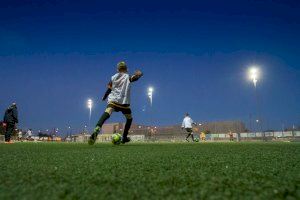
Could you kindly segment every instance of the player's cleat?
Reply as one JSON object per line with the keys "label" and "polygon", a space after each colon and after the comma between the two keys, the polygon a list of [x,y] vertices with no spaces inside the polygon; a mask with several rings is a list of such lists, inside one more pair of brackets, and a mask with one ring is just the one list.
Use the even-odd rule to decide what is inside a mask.
{"label": "player's cleat", "polygon": [[187,139],[184,139],[188,142],[191,142]]}
{"label": "player's cleat", "polygon": [[93,133],[90,137],[88,143],[90,145],[94,145],[97,139],[97,137],[99,133],[101,128],[98,126],[94,129],[94,132]]}
{"label": "player's cleat", "polygon": [[95,140],[93,136],[93,135],[89,138],[88,143],[90,145],[94,145],[95,144]]}
{"label": "player's cleat", "polygon": [[121,143],[124,144],[130,142],[132,140],[128,137],[122,137],[122,139]]}

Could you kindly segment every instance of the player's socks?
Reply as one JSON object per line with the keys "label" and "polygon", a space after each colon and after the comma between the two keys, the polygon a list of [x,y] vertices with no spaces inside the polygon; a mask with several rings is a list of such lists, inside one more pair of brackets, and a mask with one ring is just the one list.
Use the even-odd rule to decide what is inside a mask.
{"label": "player's socks", "polygon": [[123,135],[122,140],[123,145],[125,143],[130,142],[130,138],[127,137],[129,131],[133,120],[131,117],[131,119],[127,119],[126,122]]}
{"label": "player's socks", "polygon": [[127,119],[126,122],[124,130],[123,136],[127,137],[129,131],[132,123],[133,119]]}
{"label": "player's socks", "polygon": [[97,138],[98,135],[101,129],[99,126],[96,126],[96,127],[93,132],[89,139],[88,143],[90,144],[88,145],[92,145],[96,142]]}
{"label": "player's socks", "polygon": [[102,126],[105,122],[106,120],[110,118],[110,117],[109,113],[106,112],[105,111],[99,120],[95,129],[88,142],[90,144],[88,145],[93,145],[96,141],[98,135],[100,131]]}
{"label": "player's socks", "polygon": [[194,135],[192,133],[191,135],[193,143],[195,140],[194,139]]}
{"label": "player's socks", "polygon": [[101,129],[101,127],[97,126],[96,126],[93,132],[93,135],[97,136],[99,133]]}
{"label": "player's socks", "polygon": [[98,122],[97,125],[98,126],[101,128],[103,124],[104,124],[106,120],[110,118],[110,114],[106,112],[104,112]]}
{"label": "player's socks", "polygon": [[186,141],[189,142],[188,138],[193,135],[190,133],[189,132],[186,138]]}

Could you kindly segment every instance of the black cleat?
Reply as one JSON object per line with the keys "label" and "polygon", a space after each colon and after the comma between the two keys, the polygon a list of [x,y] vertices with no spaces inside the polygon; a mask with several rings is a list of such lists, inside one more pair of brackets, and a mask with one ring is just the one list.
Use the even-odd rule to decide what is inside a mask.
{"label": "black cleat", "polygon": [[132,140],[128,137],[124,138],[123,136],[122,139],[121,143],[124,144],[130,142]]}

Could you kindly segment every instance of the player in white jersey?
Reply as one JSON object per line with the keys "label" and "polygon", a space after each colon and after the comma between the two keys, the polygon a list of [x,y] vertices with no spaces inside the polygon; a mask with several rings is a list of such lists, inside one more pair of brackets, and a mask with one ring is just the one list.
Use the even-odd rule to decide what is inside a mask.
{"label": "player in white jersey", "polygon": [[186,136],[186,141],[190,142],[189,141],[188,139],[191,135],[193,142],[194,140],[193,129],[193,125],[196,125],[191,118],[188,113],[186,113],[185,118],[183,120],[182,125],[182,129],[185,129],[188,133],[187,138]]}
{"label": "player in white jersey", "polygon": [[143,76],[142,72],[138,69],[131,77],[128,73],[127,66],[125,62],[119,62],[118,65],[118,73],[112,76],[111,80],[108,85],[108,88],[102,100],[105,101],[108,97],[108,103],[107,107],[105,111],[99,120],[94,131],[89,140],[89,144],[92,145],[94,144],[101,129],[106,120],[110,118],[111,114],[114,112],[122,112],[126,118],[126,122],[124,130],[122,140],[122,144],[131,141],[127,136],[133,120],[132,117],[132,113],[130,107],[130,93],[131,83],[136,81]]}

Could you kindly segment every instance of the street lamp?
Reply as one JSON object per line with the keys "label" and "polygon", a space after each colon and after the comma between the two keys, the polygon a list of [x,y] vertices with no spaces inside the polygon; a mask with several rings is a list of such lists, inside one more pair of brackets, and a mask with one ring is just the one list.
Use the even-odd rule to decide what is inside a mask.
{"label": "street lamp", "polygon": [[152,107],[153,101],[153,94],[154,90],[153,87],[149,87],[148,90],[148,99],[149,97],[151,107]]}
{"label": "street lamp", "polygon": [[57,127],[55,130],[55,136],[57,136],[59,131],[59,129]]}
{"label": "street lamp", "polygon": [[71,135],[71,126],[68,126],[69,134],[70,137]]}
{"label": "street lamp", "polygon": [[254,66],[250,68],[249,71],[249,77],[252,81],[254,85],[255,89],[256,88],[259,76],[259,71],[257,67]]}
{"label": "street lamp", "polygon": [[[249,73],[248,71],[249,78],[253,83],[255,90],[256,105],[257,109],[257,117],[256,122],[258,126],[259,126],[261,130],[260,131],[262,132],[262,127],[260,115],[259,108],[259,104],[257,88],[257,83],[260,76],[260,71],[258,67],[257,66],[253,66],[249,68]],[[264,133],[262,133],[262,135],[263,139],[265,139],[264,137]]]}
{"label": "street lamp", "polygon": [[84,125],[83,134],[87,134],[88,133],[87,126],[88,125]]}
{"label": "street lamp", "polygon": [[295,137],[295,125],[293,125],[292,130],[292,136]]}
{"label": "street lamp", "polygon": [[92,109],[93,105],[93,103],[92,99],[88,99],[87,102],[87,108],[89,109],[90,113],[89,117],[91,118]]}
{"label": "street lamp", "polygon": [[87,107],[89,110],[89,125],[90,127],[90,123],[92,114],[93,103],[92,99],[88,99],[87,102]]}

